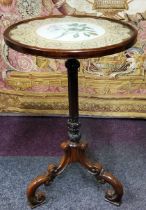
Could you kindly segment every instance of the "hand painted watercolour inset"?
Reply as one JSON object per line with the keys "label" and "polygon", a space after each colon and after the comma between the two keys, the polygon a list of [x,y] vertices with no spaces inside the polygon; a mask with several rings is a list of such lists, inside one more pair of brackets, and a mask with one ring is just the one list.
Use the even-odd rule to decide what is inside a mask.
{"label": "hand painted watercolour inset", "polygon": [[60,41],[80,41],[92,39],[98,36],[104,35],[105,31],[102,27],[92,24],[81,22],[70,22],[64,23],[66,22],[62,23],[49,24],[39,27],[36,32],[37,32],[38,35],[47,39],[51,39],[56,40],[56,39]]}

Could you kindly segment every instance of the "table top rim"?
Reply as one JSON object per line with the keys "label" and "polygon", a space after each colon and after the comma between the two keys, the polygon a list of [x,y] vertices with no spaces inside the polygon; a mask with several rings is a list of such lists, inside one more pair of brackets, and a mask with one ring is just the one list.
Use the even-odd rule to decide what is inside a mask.
{"label": "table top rim", "polygon": [[[136,42],[137,38],[137,31],[134,27],[129,24],[122,21],[110,18],[86,15],[54,15],[50,16],[46,16],[31,18],[23,20],[13,24],[7,28],[4,32],[4,39],[7,45],[15,50],[20,52],[22,53],[35,55],[48,57],[51,58],[81,58],[79,59],[86,58],[99,57],[109,55],[123,51],[131,47]],[[61,18],[68,17],[66,16],[71,17],[88,18],[101,19],[110,21],[115,22],[127,27],[128,28],[132,31],[132,33],[131,37],[117,44],[112,45],[98,48],[80,49],[70,49],[72,50],[66,49],[60,49],[42,48],[23,44],[11,38],[9,34],[10,34],[11,30],[18,26],[19,25],[32,21],[37,20],[49,19],[54,18]]]}

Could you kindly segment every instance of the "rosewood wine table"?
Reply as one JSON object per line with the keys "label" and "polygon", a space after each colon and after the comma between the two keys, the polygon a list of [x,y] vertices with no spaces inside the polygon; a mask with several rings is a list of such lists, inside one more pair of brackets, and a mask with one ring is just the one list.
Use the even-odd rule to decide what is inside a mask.
{"label": "rosewood wine table", "polygon": [[106,200],[116,205],[120,205],[123,194],[123,187],[120,181],[110,173],[105,171],[100,163],[93,163],[86,158],[85,151],[88,145],[82,142],[81,141],[80,124],[78,119],[79,115],[78,98],[78,70],[80,66],[80,61],[77,59],[83,59],[108,55],[123,51],[130,47],[135,43],[137,35],[137,31],[131,26],[123,22],[111,19],[98,17],[86,16],[50,16],[48,17],[41,17],[22,21],[12,25],[4,32],[4,39],[8,46],[17,51],[28,54],[43,56],[56,59],[65,59],[65,66],[67,70],[68,78],[68,89],[69,111],[69,118],[67,123],[68,127],[68,141],[61,144],[61,147],[65,153],[58,165],[53,164],[49,165],[46,174],[37,177],[28,185],[27,194],[28,201],[32,208],[42,204],[45,200],[45,195],[41,192],[36,192],[40,185],[49,185],[54,179],[58,175],[63,172],[66,167],[71,163],[78,162],[90,172],[94,175],[96,179],[102,183],[108,183],[113,187],[107,191],[105,195]]}

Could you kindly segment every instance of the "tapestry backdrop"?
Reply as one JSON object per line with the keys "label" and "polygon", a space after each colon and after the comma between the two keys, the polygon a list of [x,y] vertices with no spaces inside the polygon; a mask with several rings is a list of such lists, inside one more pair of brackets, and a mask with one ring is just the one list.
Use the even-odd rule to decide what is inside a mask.
{"label": "tapestry backdrop", "polygon": [[7,113],[43,114],[68,114],[67,87],[66,69],[64,67],[64,60],[59,60],[33,56],[22,54],[8,48],[3,41],[3,32],[8,26],[20,20],[34,17],[50,15],[61,15],[88,14],[96,16],[107,16],[125,21],[137,28],[139,30],[137,43],[131,48],[124,52],[105,57],[81,60],[81,66],[79,71],[80,113],[84,115],[101,116],[128,117],[146,117],[146,0],[0,0],[0,113]]}

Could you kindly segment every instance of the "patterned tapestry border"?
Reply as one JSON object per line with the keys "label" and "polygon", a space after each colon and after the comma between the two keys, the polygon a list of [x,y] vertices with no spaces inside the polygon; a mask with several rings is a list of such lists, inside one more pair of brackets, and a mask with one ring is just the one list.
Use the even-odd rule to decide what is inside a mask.
{"label": "patterned tapestry border", "polygon": [[[68,100],[66,95],[60,95],[56,94],[52,94],[44,96],[33,96],[33,94],[25,95],[22,93],[16,94],[12,91],[7,91],[7,93],[0,93],[0,102],[1,100],[0,108],[0,112],[8,114],[13,113],[13,114],[17,114],[19,113],[29,115],[29,114],[34,115],[49,115],[47,114],[56,115],[67,115],[68,113]],[[138,99],[131,99],[127,98],[119,99],[114,99],[110,98],[106,99],[100,98],[90,98],[90,100],[83,96],[80,100],[79,104],[80,108],[80,114],[84,116],[111,117],[119,117],[142,118],[146,118],[146,100]]]}

